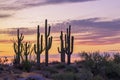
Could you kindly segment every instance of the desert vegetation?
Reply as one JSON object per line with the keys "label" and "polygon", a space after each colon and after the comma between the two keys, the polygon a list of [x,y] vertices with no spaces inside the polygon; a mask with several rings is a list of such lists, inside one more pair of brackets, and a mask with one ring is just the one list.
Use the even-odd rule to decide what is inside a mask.
{"label": "desert vegetation", "polygon": [[[49,54],[50,56],[49,50],[51,49],[52,45],[53,38],[51,34],[50,36],[51,26],[48,26],[47,21],[46,19],[45,21],[45,30],[44,35],[40,33],[40,28],[38,24],[36,33],[37,35],[36,39],[36,43],[33,44],[29,42],[24,42],[24,37],[25,37],[22,32],[21,34],[19,29],[17,29],[17,37],[15,41],[13,43],[13,47],[15,54],[13,61],[11,65],[8,65],[7,62],[8,61],[7,57],[1,58],[0,59],[0,75],[1,77],[7,75],[8,75],[8,77],[4,77],[3,80],[119,80],[120,78],[120,55],[119,53],[115,53],[111,55],[110,53],[90,52],[82,52],[77,55],[82,59],[80,61],[76,61],[73,63],[71,63],[71,55],[73,54],[74,44],[74,36],[71,35],[71,25],[67,28],[65,33],[62,31],[61,30],[60,37],[60,45],[56,46],[58,47],[58,54],[60,54],[60,62],[53,62],[49,63]],[[41,55],[43,52],[44,50],[45,52],[45,62],[41,62]],[[31,59],[32,54],[33,52],[36,56],[34,60]],[[27,74],[31,73],[33,73],[29,76],[25,77],[23,75]],[[9,79],[9,75],[13,77]],[[34,74],[35,76],[32,75]]]}

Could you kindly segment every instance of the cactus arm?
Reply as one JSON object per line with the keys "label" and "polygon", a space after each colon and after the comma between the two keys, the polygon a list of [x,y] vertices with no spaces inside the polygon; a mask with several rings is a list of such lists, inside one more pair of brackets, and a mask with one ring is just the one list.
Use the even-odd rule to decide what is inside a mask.
{"label": "cactus arm", "polygon": [[35,43],[34,45],[34,51],[36,55],[37,53],[37,49],[36,51],[37,48]]}
{"label": "cactus arm", "polygon": [[67,39],[69,35],[68,29],[67,27]]}
{"label": "cactus arm", "polygon": [[17,51],[17,45],[14,41],[13,48],[14,46],[14,51],[17,55],[18,52]]}
{"label": "cactus arm", "polygon": [[20,45],[20,53],[22,53],[24,49],[24,47],[22,43]]}
{"label": "cactus arm", "polygon": [[66,51],[67,43],[66,45],[67,41],[66,34],[65,35],[65,42],[64,44],[65,48],[64,46],[65,53]]}
{"label": "cactus arm", "polygon": [[58,52],[61,53],[62,53],[59,48],[58,46]]}
{"label": "cactus arm", "polygon": [[17,29],[17,37],[19,40],[19,29]]}
{"label": "cactus arm", "polygon": [[22,33],[19,39],[20,39],[21,42],[24,38],[23,34]]}
{"label": "cactus arm", "polygon": [[51,48],[52,44],[52,37],[50,37],[48,43],[47,49],[49,50]]}
{"label": "cactus arm", "polygon": [[74,37],[72,35],[71,47],[70,55],[71,54],[73,53],[73,49],[74,45],[73,46],[74,42]]}
{"label": "cactus arm", "polygon": [[51,26],[49,26],[47,37],[51,36],[50,35]]}
{"label": "cactus arm", "polygon": [[69,33],[68,31],[69,34],[69,38],[71,35],[71,25],[69,25]]}
{"label": "cactus arm", "polygon": [[47,18],[45,21],[45,39],[47,36]]}
{"label": "cactus arm", "polygon": [[39,25],[38,24],[37,35],[37,41],[36,52],[39,52],[39,47],[40,49],[39,43],[40,45],[39,41],[40,35],[39,29]]}
{"label": "cactus arm", "polygon": [[43,48],[43,35],[41,35],[41,40],[39,52],[41,52],[42,54]]}

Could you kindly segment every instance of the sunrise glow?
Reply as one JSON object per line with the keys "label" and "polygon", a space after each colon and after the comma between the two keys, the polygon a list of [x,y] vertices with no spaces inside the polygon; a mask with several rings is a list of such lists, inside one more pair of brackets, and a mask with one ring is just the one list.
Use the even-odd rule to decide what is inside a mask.
{"label": "sunrise glow", "polygon": [[[20,28],[20,32],[23,33],[24,37],[24,41],[29,41],[34,45],[36,42],[36,33],[37,25],[40,25],[41,34],[45,35],[44,34],[44,25],[45,19],[48,19],[48,24],[51,25],[51,36],[53,36],[53,44],[51,49],[49,53],[52,55],[54,54],[58,54],[57,47],[61,46],[60,45],[60,38],[59,38],[61,30],[65,32],[67,27],[70,25],[72,26],[72,34],[75,38],[74,53],[76,54],[82,51],[86,51],[90,52],[90,51],[111,52],[119,52],[120,48],[120,10],[119,12],[120,4],[119,6],[120,1],[118,0],[72,0],[63,0],[59,1],[55,0],[52,1],[48,0],[0,0],[0,56],[12,56],[15,54],[13,48],[13,40],[16,40],[16,34],[17,28]],[[44,56],[44,51],[43,54]]]}

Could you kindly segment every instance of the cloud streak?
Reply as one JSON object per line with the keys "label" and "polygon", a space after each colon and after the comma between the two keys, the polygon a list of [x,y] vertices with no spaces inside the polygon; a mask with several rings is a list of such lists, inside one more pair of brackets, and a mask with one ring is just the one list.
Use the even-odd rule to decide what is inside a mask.
{"label": "cloud streak", "polygon": [[[15,13],[16,10],[19,10],[33,7],[41,6],[50,5],[56,4],[71,3],[85,2],[92,1],[97,1],[95,0],[0,0],[0,10],[1,12],[8,11],[6,12],[13,11]],[[10,16],[14,14],[9,15],[9,13],[5,15],[1,15],[1,18],[11,17]]]}
{"label": "cloud streak", "polygon": [[0,9],[5,10],[17,10],[30,7],[38,6],[42,6],[52,4],[56,4],[67,3],[71,3],[84,2],[93,1],[97,1],[95,0],[9,0],[3,1],[4,0],[0,1],[1,2],[0,7]]}
{"label": "cloud streak", "polygon": [[[60,33],[60,32],[62,29],[65,33],[67,26],[68,28],[68,24],[71,24],[72,26],[72,32],[75,37],[76,44],[91,45],[99,45],[114,44],[120,43],[120,19],[109,20],[107,21],[100,18],[87,18],[89,19],[75,20],[67,21],[60,23],[58,23],[52,26],[51,30],[52,32],[50,33]],[[20,31],[25,35],[31,35],[36,34],[36,28],[21,28]],[[16,33],[16,28],[11,28],[13,29],[9,29],[5,31],[3,30],[0,31],[0,34],[4,34],[15,35]],[[57,41],[59,41],[59,35],[57,35],[54,40]],[[41,27],[41,33],[45,32],[44,31],[44,27]]]}
{"label": "cloud streak", "polygon": [[11,43],[13,41],[9,40],[0,40],[0,43]]}
{"label": "cloud streak", "polygon": [[[8,29],[4,29],[0,30],[0,34],[8,34],[10,36],[15,36],[17,34],[17,30],[18,28],[6,28]],[[23,33],[25,35],[32,35],[36,33],[36,29],[32,28],[33,29],[25,28],[19,28],[20,29],[20,33]]]}
{"label": "cloud streak", "polygon": [[66,26],[62,26],[61,28],[61,25],[70,24],[72,25],[72,31],[75,35],[76,44],[93,45],[100,45],[113,44],[120,43],[120,19],[111,20],[107,21],[100,18],[88,18],[90,19],[76,20],[72,20],[68,22],[64,22],[60,24],[56,24],[57,27],[54,27],[53,30],[55,32],[60,32],[60,30],[66,31],[64,30],[66,30]]}
{"label": "cloud streak", "polygon": [[10,14],[0,14],[0,18],[7,18],[13,16]]}

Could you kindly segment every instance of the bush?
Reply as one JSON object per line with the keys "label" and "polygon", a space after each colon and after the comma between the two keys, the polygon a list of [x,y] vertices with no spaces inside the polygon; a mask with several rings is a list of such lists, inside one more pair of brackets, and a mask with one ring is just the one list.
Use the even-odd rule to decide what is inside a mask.
{"label": "bush", "polygon": [[67,72],[71,72],[75,73],[79,72],[78,68],[75,66],[70,65],[66,66],[66,67],[64,71]]}
{"label": "bush", "polygon": [[22,65],[22,69],[25,71],[30,72],[32,67],[31,63],[28,61],[24,61],[20,64]]}
{"label": "bush", "polygon": [[52,65],[56,64],[60,64],[60,62],[56,61],[54,61],[49,64],[54,64]]}
{"label": "bush", "polygon": [[51,73],[48,71],[42,71],[41,73],[44,77],[49,78],[51,78]]}
{"label": "bush", "polygon": [[113,62],[110,63],[106,66],[105,73],[108,78],[111,79],[119,80],[120,76],[120,64],[117,64]]}
{"label": "bush", "polygon": [[53,67],[48,67],[50,66],[46,67],[42,70],[50,72],[51,74],[58,73],[57,69]]}
{"label": "bush", "polygon": [[120,63],[120,54],[118,53],[117,53],[113,55],[114,59],[112,60],[116,63]]}
{"label": "bush", "polygon": [[88,53],[84,52],[80,54],[80,56],[83,60],[84,62],[83,63],[84,67],[90,70],[91,70],[91,72],[95,75],[101,74],[103,69],[105,66],[106,65],[108,64],[110,59],[110,55],[107,53],[101,54],[98,52]]}
{"label": "bush", "polygon": [[58,73],[60,74],[56,74],[52,75],[52,79],[55,80],[76,80],[76,75],[73,73]]}
{"label": "bush", "polygon": [[102,76],[98,75],[94,76],[92,80],[105,80]]}
{"label": "bush", "polygon": [[89,53],[85,52],[81,52],[83,53],[80,53],[80,57],[85,61],[89,61],[100,62],[104,62],[109,60],[110,56],[108,53],[105,53],[101,54],[98,52]]}
{"label": "bush", "polygon": [[79,73],[76,74],[76,80],[92,80],[93,74],[89,71],[85,69],[80,69]]}
{"label": "bush", "polygon": [[62,63],[58,63],[60,64],[56,64],[55,67],[55,68],[60,69],[64,69],[66,66],[66,64]]}

